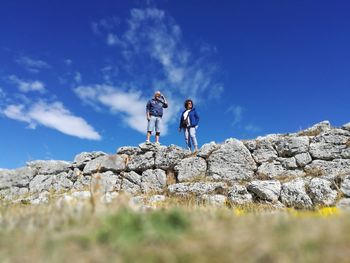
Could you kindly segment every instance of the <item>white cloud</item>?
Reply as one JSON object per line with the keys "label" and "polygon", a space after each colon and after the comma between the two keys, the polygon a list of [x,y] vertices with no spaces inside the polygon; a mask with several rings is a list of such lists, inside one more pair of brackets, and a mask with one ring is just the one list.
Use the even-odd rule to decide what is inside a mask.
{"label": "white cloud", "polygon": [[82,81],[82,76],[80,72],[76,72],[74,78],[75,82],[78,84],[80,84]]}
{"label": "white cloud", "polygon": [[19,90],[23,92],[37,91],[41,93],[44,93],[45,91],[45,86],[43,82],[37,80],[33,81],[26,81],[21,79],[14,75],[10,75],[12,76],[9,76],[9,80],[16,84],[17,85]]}
{"label": "white cloud", "polygon": [[244,129],[249,132],[254,132],[252,133],[260,132],[261,130],[261,128],[253,124],[249,124],[245,126]]}
{"label": "white cloud", "polygon": [[232,106],[228,108],[227,112],[232,114],[233,116],[232,126],[234,126],[238,124],[242,121],[242,117],[244,109],[241,106],[237,105],[232,105]]}
{"label": "white cloud", "polygon": [[[141,133],[145,133],[147,124],[146,117],[146,106],[148,99],[143,97],[140,91],[128,90],[130,91],[125,91],[119,88],[106,85],[95,85],[91,86],[80,86],[74,89],[77,96],[85,102],[96,107],[103,106],[109,109],[114,114],[119,114],[124,122],[126,124],[131,128]],[[166,134],[168,125],[174,116],[176,107],[171,110],[165,109],[162,125],[162,134]],[[169,104],[172,104],[171,99],[168,99]]]}
{"label": "white cloud", "polygon": [[65,59],[64,62],[68,67],[70,65],[74,62],[70,59]]}
{"label": "white cloud", "polygon": [[41,71],[39,70],[51,68],[50,67],[50,65],[44,61],[43,60],[33,59],[29,57],[25,56],[18,58],[16,61],[18,64],[24,66],[26,70],[27,70],[33,73],[37,73]]}
{"label": "white cloud", "polygon": [[46,127],[54,129],[65,134],[73,136],[84,139],[97,140],[102,139],[98,132],[95,131],[93,127],[88,124],[83,118],[75,116],[68,110],[65,108],[61,102],[57,102],[49,103],[42,101],[33,104],[28,107],[22,104],[14,105],[16,104],[9,105],[1,112],[7,117],[16,120],[28,123],[30,128],[35,129],[36,125],[40,124]]}

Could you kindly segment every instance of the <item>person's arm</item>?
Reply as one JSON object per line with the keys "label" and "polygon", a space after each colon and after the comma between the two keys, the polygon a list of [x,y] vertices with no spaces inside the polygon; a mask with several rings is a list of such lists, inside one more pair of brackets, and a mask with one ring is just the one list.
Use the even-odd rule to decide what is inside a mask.
{"label": "person's arm", "polygon": [[164,96],[163,94],[162,97],[163,108],[167,108],[168,107],[168,103],[165,97]]}

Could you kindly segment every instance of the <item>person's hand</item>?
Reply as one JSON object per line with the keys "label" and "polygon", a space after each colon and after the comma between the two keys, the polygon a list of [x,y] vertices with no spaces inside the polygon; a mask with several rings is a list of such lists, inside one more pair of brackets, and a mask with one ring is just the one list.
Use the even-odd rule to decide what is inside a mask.
{"label": "person's hand", "polygon": [[151,117],[150,119],[150,116],[147,116],[147,121],[150,121]]}

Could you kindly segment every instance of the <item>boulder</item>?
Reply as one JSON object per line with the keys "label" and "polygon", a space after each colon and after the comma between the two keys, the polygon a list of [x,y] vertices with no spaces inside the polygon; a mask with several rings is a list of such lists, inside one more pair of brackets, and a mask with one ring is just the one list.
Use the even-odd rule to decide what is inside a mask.
{"label": "boulder", "polygon": [[111,171],[106,171],[108,172],[101,173],[97,175],[92,176],[92,182],[94,189],[99,191],[103,193],[118,191],[121,189],[121,180],[118,175]]}
{"label": "boulder", "polygon": [[94,159],[98,158],[98,157],[107,155],[107,154],[101,151],[97,151],[93,152],[83,152],[75,156],[73,163],[73,166],[80,169],[83,169],[86,164]]}
{"label": "boulder", "polygon": [[204,144],[200,149],[198,153],[197,152],[197,156],[201,157],[205,159],[209,157],[213,151],[215,151],[219,147],[216,143],[212,141],[212,142]]}
{"label": "boulder", "polygon": [[219,149],[213,152],[210,156],[208,160],[208,175],[215,180],[226,181],[242,180],[247,180],[252,178],[257,167],[256,164],[249,151],[242,142],[235,139],[230,139],[223,144]]}
{"label": "boulder", "polygon": [[163,192],[165,187],[166,187],[166,172],[160,169],[150,170],[152,169],[150,169],[143,172],[141,178],[141,188],[144,193],[154,192],[161,193]]}
{"label": "boulder", "polygon": [[289,207],[299,208],[300,209],[311,208],[313,205],[311,198],[307,195],[305,186],[305,182],[301,179],[299,178],[292,181],[284,183],[281,188],[281,200],[283,204]]}
{"label": "boulder", "polygon": [[118,148],[118,149],[116,153],[120,155],[125,154],[131,156],[129,155],[134,155],[142,153],[142,151],[140,147],[123,146],[123,147]]}
{"label": "boulder", "polygon": [[265,162],[270,162],[276,160],[278,156],[277,157],[277,152],[274,148],[272,143],[270,141],[266,140],[257,140],[256,143],[256,147],[252,154],[253,157],[256,163],[261,164]]}
{"label": "boulder", "polygon": [[36,174],[46,175],[53,174],[57,174],[63,172],[68,172],[71,166],[70,162],[55,160],[39,160],[35,161],[27,162],[27,166],[36,172]]}
{"label": "boulder", "polygon": [[0,173],[0,190],[16,187],[19,188],[28,188],[30,181],[32,180],[36,173],[36,171],[28,167],[23,167],[25,168],[20,168],[13,170],[1,170]]}
{"label": "boulder", "polygon": [[120,174],[121,178],[121,190],[128,193],[132,195],[135,195],[141,192],[141,176],[135,172],[133,171],[129,171],[131,172],[124,172]]}
{"label": "boulder", "polygon": [[168,186],[168,190],[170,194],[181,196],[195,195],[212,194],[224,194],[227,192],[227,188],[228,188],[226,184],[221,182],[200,182],[196,183],[179,183]]}
{"label": "boulder", "polygon": [[269,181],[265,180],[267,181],[253,181],[247,185],[247,188],[249,192],[253,193],[255,197],[260,200],[271,201],[269,202],[274,202],[278,201],[280,195],[281,187],[281,183],[278,181],[273,180]]}
{"label": "boulder", "polygon": [[295,159],[298,166],[302,168],[306,166],[308,164],[312,162],[312,159],[309,153],[303,153],[295,155]]}
{"label": "boulder", "polygon": [[296,155],[297,154],[308,152],[309,148],[309,138],[306,136],[302,136],[300,137],[291,137],[289,138],[287,137],[277,142],[276,146],[279,156],[284,157],[292,157]]}
{"label": "boulder", "polygon": [[29,185],[29,191],[32,192],[38,192],[49,191],[53,190],[56,191],[68,190],[72,188],[73,187],[73,183],[72,181],[68,179],[68,173],[64,172],[59,173],[55,175],[56,174],[39,174],[34,177],[31,181]]}
{"label": "boulder", "polygon": [[346,175],[342,181],[340,187],[341,192],[345,195],[343,196],[350,197],[350,175]]}
{"label": "boulder", "polygon": [[350,198],[341,198],[343,199],[339,200],[336,206],[338,208],[342,210],[347,211],[349,212],[350,210]]}
{"label": "boulder", "polygon": [[126,155],[109,155],[105,156],[102,156],[95,159],[87,163],[83,171],[84,174],[90,174],[98,172],[103,172],[110,171],[115,172],[117,173],[125,170],[126,168],[126,164],[128,160],[128,156]]}
{"label": "boulder", "polygon": [[324,179],[318,178],[313,178],[309,184],[308,187],[308,193],[312,200],[314,205],[330,206],[335,204],[335,203],[337,196],[337,191],[331,188],[332,184],[328,181]]}
{"label": "boulder", "polygon": [[350,122],[348,123],[343,125],[342,128],[343,129],[349,131],[350,131]]}
{"label": "boulder", "polygon": [[205,177],[207,168],[207,164],[205,160],[203,158],[199,157],[189,157],[180,161],[174,168],[175,172],[176,172],[178,181],[181,182],[190,181],[197,178],[201,177]]}
{"label": "boulder", "polygon": [[129,156],[127,164],[127,170],[130,171],[139,171],[141,172],[150,169],[154,168],[155,164],[154,153],[150,151],[143,153],[130,156]]}
{"label": "boulder", "polygon": [[340,176],[345,175],[350,173],[350,160],[348,159],[345,160],[341,159],[336,159],[332,161],[318,160],[311,161],[313,162],[309,164],[304,168],[306,175],[311,176],[315,176],[324,178],[329,180],[333,180],[338,176]]}
{"label": "boulder", "polygon": [[176,165],[183,159],[191,154],[190,152],[182,148],[175,145],[171,145],[168,147],[159,147],[159,148],[155,153],[155,167],[164,170],[173,169],[175,165]]}
{"label": "boulder", "polygon": [[228,199],[231,203],[239,205],[243,205],[245,204],[252,203],[253,199],[252,194],[248,192],[246,187],[242,185],[234,184],[233,185],[233,186],[228,189]]}

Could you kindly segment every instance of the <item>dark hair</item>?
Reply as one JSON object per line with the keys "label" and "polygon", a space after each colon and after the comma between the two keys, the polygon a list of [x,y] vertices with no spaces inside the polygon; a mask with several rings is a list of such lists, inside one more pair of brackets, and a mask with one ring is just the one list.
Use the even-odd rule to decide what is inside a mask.
{"label": "dark hair", "polygon": [[191,99],[187,99],[184,103],[184,107],[187,109],[189,103],[193,104],[192,105],[192,109],[194,106],[193,101]]}

